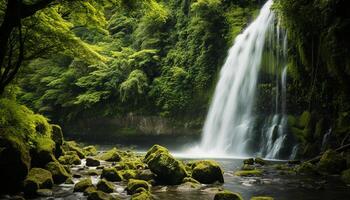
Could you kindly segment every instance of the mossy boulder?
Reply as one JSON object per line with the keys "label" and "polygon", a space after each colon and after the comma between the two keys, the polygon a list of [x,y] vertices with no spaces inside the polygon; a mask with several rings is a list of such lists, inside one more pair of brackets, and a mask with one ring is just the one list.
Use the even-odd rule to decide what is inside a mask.
{"label": "mossy boulder", "polygon": [[255,170],[240,170],[235,172],[234,175],[239,176],[254,176],[252,177],[260,176],[262,175],[262,171],[258,169],[253,169]]}
{"label": "mossy boulder", "polygon": [[151,200],[153,199],[151,194],[149,193],[151,192],[145,191],[143,189],[143,191],[136,193],[131,196],[131,200]]}
{"label": "mossy boulder", "polygon": [[82,148],[74,141],[65,141],[63,144],[63,149],[66,151],[72,151],[76,152],[80,159],[81,159],[85,158],[85,154]]}
{"label": "mossy boulder", "polygon": [[87,199],[90,200],[114,200],[117,198],[115,198],[109,194],[105,193],[101,191],[95,191],[89,194]]}
{"label": "mossy boulder", "polygon": [[102,191],[106,193],[110,193],[114,192],[114,186],[115,188],[114,184],[104,179],[101,179],[97,184],[96,186],[98,190]]}
{"label": "mossy boulder", "polygon": [[73,154],[71,155],[68,154],[60,157],[59,158],[58,160],[61,164],[66,165],[79,165],[81,164],[81,160],[80,159],[76,154]]}
{"label": "mossy boulder", "polygon": [[266,164],[266,161],[259,157],[257,157],[254,159],[254,163],[258,165],[261,165],[262,166]]}
{"label": "mossy boulder", "polygon": [[102,171],[101,178],[104,178],[109,181],[115,182],[122,181],[122,177],[117,170],[113,167],[109,168],[104,168]]}
{"label": "mossy boulder", "polygon": [[148,170],[138,170],[136,175],[136,179],[138,179],[148,181],[152,180],[156,177],[155,176],[151,171],[152,170],[146,169]]}
{"label": "mossy boulder", "polygon": [[251,200],[274,200],[274,198],[265,196],[258,196],[256,197],[252,197]]}
{"label": "mossy boulder", "polygon": [[53,179],[55,184],[60,184],[65,182],[70,176],[69,174],[61,164],[57,162],[51,162],[46,165],[46,169],[51,172]]}
{"label": "mossy boulder", "polygon": [[297,126],[300,128],[304,128],[307,127],[311,120],[311,113],[308,111],[304,111],[301,115],[298,120]]}
{"label": "mossy boulder", "polygon": [[62,155],[63,150],[62,147],[64,139],[63,140],[63,135],[61,127],[58,125],[51,124],[52,131],[51,138],[55,143],[55,151],[54,153],[57,158]]}
{"label": "mossy boulder", "polygon": [[53,185],[53,181],[52,174],[48,171],[44,169],[38,168],[32,168],[29,172],[26,179],[24,181],[24,192],[26,196],[32,196],[36,195],[36,191],[39,189],[51,189]]}
{"label": "mossy boulder", "polygon": [[98,159],[111,162],[117,162],[121,161],[122,157],[119,154],[117,149],[115,148],[112,149],[97,156]]}
{"label": "mossy boulder", "polygon": [[91,145],[89,146],[83,147],[83,151],[84,151],[86,156],[96,156],[98,152],[97,151],[96,147]]}
{"label": "mossy boulder", "polygon": [[214,199],[215,200],[243,200],[243,199],[240,194],[231,192],[227,190],[223,191],[221,191],[215,194]]}
{"label": "mossy boulder", "polygon": [[49,197],[53,195],[53,191],[50,189],[38,189],[36,192],[37,195],[43,197]]}
{"label": "mossy boulder", "polygon": [[221,168],[217,162],[208,160],[203,160],[205,161],[200,161],[196,162],[192,171],[192,178],[193,178],[200,182],[200,183],[209,184],[216,182],[224,183],[223,172]]}
{"label": "mossy boulder", "polygon": [[350,184],[350,169],[346,169],[348,170],[344,170],[341,174],[341,177],[342,181],[346,183],[346,184]]}
{"label": "mossy boulder", "polygon": [[100,165],[100,161],[94,158],[89,157],[87,158],[86,159],[86,166],[99,166]]}
{"label": "mossy boulder", "polygon": [[85,189],[83,194],[85,195],[83,196],[88,196],[92,193],[97,191],[97,188],[95,186],[91,186]]}
{"label": "mossy boulder", "polygon": [[147,164],[150,170],[157,176],[157,180],[165,184],[173,185],[180,184],[184,178],[188,176],[185,166],[182,162],[176,159],[172,156],[169,153],[167,149],[158,145],[154,145],[147,153],[144,160]]}
{"label": "mossy boulder", "polygon": [[149,191],[151,187],[147,181],[142,180],[130,179],[128,182],[126,190],[129,195],[131,195],[137,193],[137,189],[142,188],[143,188],[147,191]]}
{"label": "mossy boulder", "polygon": [[254,158],[251,158],[243,160],[243,163],[246,165],[254,165]]}
{"label": "mossy boulder", "polygon": [[186,177],[183,179],[183,183],[189,182],[197,184],[200,184],[200,182],[195,179],[191,177]]}
{"label": "mossy boulder", "polygon": [[51,138],[42,136],[38,136],[35,140],[35,147],[30,150],[31,156],[31,163],[32,167],[45,167],[47,163],[57,160],[56,159],[54,155],[55,149],[55,144],[53,140]]}
{"label": "mossy boulder", "polygon": [[83,192],[88,188],[93,186],[91,179],[92,178],[87,178],[82,180],[81,180],[77,183],[75,184],[74,188],[74,192]]}
{"label": "mossy boulder", "polygon": [[318,174],[317,167],[311,163],[309,162],[305,162],[303,163],[295,168],[296,172],[300,174],[316,175]]}
{"label": "mossy boulder", "polygon": [[336,152],[332,150],[327,150],[322,156],[318,164],[318,169],[322,172],[333,174],[338,174],[344,170],[346,169],[346,160],[340,155]]}
{"label": "mossy boulder", "polygon": [[119,172],[121,176],[122,176],[124,180],[135,179],[137,175],[138,171],[136,170],[122,170],[120,171]]}

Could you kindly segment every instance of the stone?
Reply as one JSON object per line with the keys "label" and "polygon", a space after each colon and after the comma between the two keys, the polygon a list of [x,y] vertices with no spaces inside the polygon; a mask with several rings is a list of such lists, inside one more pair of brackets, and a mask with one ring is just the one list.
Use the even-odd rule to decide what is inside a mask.
{"label": "stone", "polygon": [[261,158],[258,157],[254,159],[255,164],[261,165],[262,166],[266,164],[266,161]]}
{"label": "stone", "polygon": [[98,159],[110,162],[117,162],[121,161],[122,158],[121,157],[118,153],[118,150],[115,148],[112,149],[97,156]]}
{"label": "stone", "polygon": [[252,197],[251,200],[274,200],[274,198],[270,197],[262,196],[258,196],[256,197]]}
{"label": "stone", "polygon": [[135,194],[137,190],[137,189],[142,188],[143,188],[147,191],[149,191],[151,186],[146,181],[142,180],[130,179],[128,182],[126,190],[129,195]]}
{"label": "stone", "polygon": [[74,141],[65,141],[63,144],[63,149],[66,151],[72,151],[76,152],[80,159],[81,159],[85,158],[85,154],[82,148],[80,148],[78,144]]}
{"label": "stone", "polygon": [[111,183],[104,179],[102,179],[97,183],[96,187],[97,185],[97,189],[106,193],[110,193],[114,192],[114,186],[115,188],[114,184]]}
{"label": "stone", "polygon": [[58,160],[61,164],[66,165],[80,165],[81,163],[81,162],[80,158],[76,155],[63,155],[65,156],[60,156]]}
{"label": "stone", "polygon": [[102,171],[101,178],[104,178],[109,181],[115,182],[122,181],[122,177],[115,168],[111,167],[112,168],[104,168]]}
{"label": "stone", "polygon": [[77,183],[75,184],[74,188],[74,192],[83,192],[88,188],[93,186],[91,179],[92,178],[87,178],[82,180],[81,180]]}
{"label": "stone", "polygon": [[339,174],[344,170],[346,169],[346,160],[341,156],[339,154],[332,150],[327,150],[322,156],[318,164],[318,169],[322,172],[328,173],[331,174]]}
{"label": "stone", "polygon": [[55,143],[55,149],[54,153],[57,158],[61,156],[63,151],[62,147],[64,139],[63,140],[63,135],[61,127],[58,125],[53,124],[51,125],[52,131],[51,138]]}
{"label": "stone", "polygon": [[83,148],[83,152],[84,151],[86,156],[96,156],[98,152],[97,151],[96,147],[91,145],[89,146],[87,146]]}
{"label": "stone", "polygon": [[136,175],[136,179],[148,181],[153,180],[155,177],[153,173],[152,174],[151,170],[147,169],[148,170],[138,170]]}
{"label": "stone", "polygon": [[193,178],[201,183],[208,184],[215,183],[213,182],[217,182],[224,183],[223,172],[221,168],[217,162],[208,160],[203,160],[205,161],[200,161],[196,162],[194,167],[192,171],[192,178]]}
{"label": "stone", "polygon": [[152,200],[152,198],[151,194],[147,191],[141,191],[143,192],[139,192],[132,195],[131,200]]}
{"label": "stone", "polygon": [[318,174],[317,167],[311,163],[309,162],[305,162],[300,165],[298,165],[295,169],[297,173],[301,174],[316,175]]}
{"label": "stone", "polygon": [[87,199],[88,200],[112,200],[117,199],[112,196],[108,194],[101,191],[95,191],[91,193],[90,193]]}
{"label": "stone", "polygon": [[215,200],[243,200],[243,199],[240,194],[231,192],[226,190],[225,191],[221,191],[215,194],[214,199]]}
{"label": "stone", "polygon": [[243,163],[247,165],[254,165],[254,158],[251,158],[243,160]]}
{"label": "stone", "polygon": [[53,196],[53,193],[51,189],[38,189],[36,192],[38,196],[44,197],[48,197]]}
{"label": "stone", "polygon": [[100,161],[96,159],[89,157],[87,158],[86,159],[86,166],[88,166],[95,167],[100,165]]}
{"label": "stone", "polygon": [[260,176],[262,175],[262,171],[258,169],[253,169],[255,170],[240,170],[235,172],[234,175],[239,176]]}
{"label": "stone", "polygon": [[32,196],[36,195],[36,191],[39,189],[51,189],[53,185],[53,181],[52,174],[48,171],[44,169],[38,168],[32,168],[29,172],[24,182],[24,192],[26,196]]}
{"label": "stone", "polygon": [[46,169],[51,172],[55,184],[60,184],[65,182],[70,176],[63,166],[60,163],[56,162],[51,162],[46,165]]}

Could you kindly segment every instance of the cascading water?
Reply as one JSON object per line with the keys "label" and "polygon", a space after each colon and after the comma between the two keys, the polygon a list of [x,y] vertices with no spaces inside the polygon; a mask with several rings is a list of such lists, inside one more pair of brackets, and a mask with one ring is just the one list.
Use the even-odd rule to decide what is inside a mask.
{"label": "cascading water", "polygon": [[[284,128],[287,122],[286,113],[286,80],[287,76],[286,57],[287,42],[286,35],[276,23],[276,18],[274,13],[270,9],[273,3],[273,0],[268,0],[262,8],[258,17],[237,37],[233,46],[230,50],[226,61],[221,71],[220,76],[204,127],[202,139],[199,149],[199,151],[214,155],[247,156],[257,155],[270,158],[276,158],[286,139]],[[256,131],[256,116],[254,112],[259,74],[262,65],[266,65],[268,69],[274,71],[276,87],[274,96],[271,102],[275,102],[275,109],[271,118],[266,119],[259,131]]]}

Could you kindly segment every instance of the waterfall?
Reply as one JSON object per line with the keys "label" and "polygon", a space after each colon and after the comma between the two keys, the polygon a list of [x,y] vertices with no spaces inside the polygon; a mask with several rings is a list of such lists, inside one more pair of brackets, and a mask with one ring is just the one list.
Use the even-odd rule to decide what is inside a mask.
{"label": "waterfall", "polygon": [[[199,148],[201,152],[214,155],[247,156],[258,155],[269,158],[276,158],[286,139],[285,126],[287,122],[286,111],[286,95],[287,69],[286,65],[287,45],[287,36],[276,22],[277,21],[274,13],[270,9],[273,3],[273,0],[268,0],[262,8],[258,16],[241,34],[236,37],[234,44],[229,51],[227,59],[221,70],[220,75],[206,120],[204,125],[202,139]],[[260,130],[256,131],[256,117],[254,110],[256,100],[257,87],[259,80],[259,73],[263,64],[263,60],[265,65],[272,70],[275,78],[275,95],[271,101],[274,102],[274,109],[272,117],[265,120]]]}

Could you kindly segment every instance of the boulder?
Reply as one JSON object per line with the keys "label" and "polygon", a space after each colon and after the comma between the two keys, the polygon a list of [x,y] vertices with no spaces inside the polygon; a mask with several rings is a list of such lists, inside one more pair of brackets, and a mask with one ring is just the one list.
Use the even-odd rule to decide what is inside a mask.
{"label": "boulder", "polygon": [[95,186],[91,186],[87,188],[86,188],[84,192],[84,196],[88,196],[92,193],[97,191],[96,187]]}
{"label": "boulder", "polygon": [[298,165],[295,169],[296,172],[300,174],[315,175],[317,175],[318,174],[317,167],[311,163],[309,162],[305,162],[300,165]]}
{"label": "boulder", "polygon": [[102,179],[97,183],[96,187],[97,185],[97,189],[106,193],[110,193],[114,192],[114,186],[115,188],[114,184],[111,183],[104,179]]}
{"label": "boulder", "polygon": [[74,192],[83,192],[88,188],[93,186],[92,182],[90,178],[86,178],[88,179],[84,179],[75,184],[74,188]]}
{"label": "boulder", "polygon": [[346,183],[346,184],[350,184],[350,169],[348,169],[346,170],[341,173],[341,177],[342,181]]}
{"label": "boulder", "polygon": [[137,193],[137,189],[142,188],[143,188],[147,191],[149,191],[151,186],[146,181],[142,180],[130,179],[128,182],[126,190],[129,195],[131,195]]}
{"label": "boulder", "polygon": [[246,165],[254,165],[254,158],[251,158],[243,160],[243,163]]}
{"label": "boulder", "polygon": [[251,200],[274,200],[274,198],[270,197],[262,196],[258,196],[256,197],[252,197]]}
{"label": "boulder", "polygon": [[41,136],[40,136],[35,139],[35,147],[30,150],[31,158],[31,166],[34,167],[45,167],[47,163],[57,160],[56,159],[54,155],[55,149],[55,144],[53,140],[50,139],[52,138]]}
{"label": "boulder", "polygon": [[254,177],[263,175],[262,174],[262,171],[258,169],[254,169],[252,170],[240,170],[235,172],[234,175],[239,176],[250,176]]}
{"label": "boulder", "polygon": [[169,153],[167,149],[158,145],[154,145],[147,153],[144,159],[149,168],[153,173],[157,175],[157,180],[158,180],[163,183],[171,185],[176,185],[182,183],[183,178],[187,177],[188,175],[184,164],[180,161],[174,158]]}
{"label": "boulder", "polygon": [[226,190],[225,191],[221,191],[215,194],[214,199],[215,200],[243,200],[243,199],[240,194],[231,192]]}
{"label": "boulder", "polygon": [[138,171],[136,170],[122,170],[120,171],[119,172],[121,176],[122,176],[124,180],[135,179],[137,175]]}
{"label": "boulder", "polygon": [[89,146],[87,146],[83,148],[83,152],[84,151],[86,156],[96,156],[98,152],[97,151],[96,147],[91,145]]}
{"label": "boulder", "polygon": [[152,174],[151,170],[147,169],[148,170],[141,170],[137,171],[136,178],[136,179],[148,181],[153,180],[155,177],[153,173]]}
{"label": "boulder", "polygon": [[52,174],[48,171],[44,169],[38,168],[32,168],[29,172],[26,179],[24,181],[24,192],[26,196],[33,196],[37,194],[38,193],[36,193],[38,189],[51,189],[53,185],[53,181]]}
{"label": "boulder", "polygon": [[192,171],[192,178],[193,178],[200,182],[200,183],[209,184],[213,183],[217,181],[221,183],[225,182],[224,181],[223,174],[223,170],[222,172],[221,168],[217,162],[208,160],[203,160],[205,161],[200,161],[196,162]]}
{"label": "boulder", "polygon": [[131,200],[151,200],[153,199],[151,194],[150,193],[150,192],[143,190],[139,191],[141,192],[136,193],[131,196]]}
{"label": "boulder", "polygon": [[318,164],[318,169],[322,172],[328,173],[331,174],[338,174],[342,172],[342,171],[346,169],[346,160],[336,152],[332,150],[327,150],[322,156]]}
{"label": "boulder", "polygon": [[257,157],[254,159],[254,163],[262,166],[266,164],[266,161],[261,158]]}
{"label": "boulder", "polygon": [[74,141],[65,141],[63,144],[63,149],[66,151],[75,151],[79,157],[81,159],[85,158],[85,154],[82,148],[80,148],[78,144]]}
{"label": "boulder", "polygon": [[90,200],[112,200],[117,199],[112,196],[108,194],[101,191],[95,191],[89,194],[87,199]]}
{"label": "boulder", "polygon": [[63,166],[60,163],[56,162],[51,162],[46,165],[46,169],[51,172],[55,184],[60,184],[65,182],[70,176]]}
{"label": "boulder", "polygon": [[97,156],[98,159],[111,162],[117,162],[121,161],[122,158],[121,157],[118,152],[116,148],[114,148]]}
{"label": "boulder", "polygon": [[37,195],[43,197],[48,197],[53,196],[53,191],[50,189],[38,189],[36,192]]}
{"label": "boulder", "polygon": [[111,167],[112,168],[104,168],[102,171],[101,178],[104,178],[109,181],[115,182],[122,181],[122,177],[115,168]]}
{"label": "boulder", "polygon": [[57,158],[61,156],[63,151],[62,147],[63,143],[63,134],[60,126],[58,125],[53,125],[55,124],[51,125],[52,131],[51,138],[55,143],[55,151],[54,153]]}
{"label": "boulder", "polygon": [[58,160],[61,164],[66,165],[80,165],[81,163],[81,162],[80,158],[76,155],[75,154],[71,155],[68,154],[60,157],[59,158]]}
{"label": "boulder", "polygon": [[87,158],[86,159],[86,166],[95,166],[93,167],[98,166],[100,165],[100,161],[96,159],[89,157]]}

